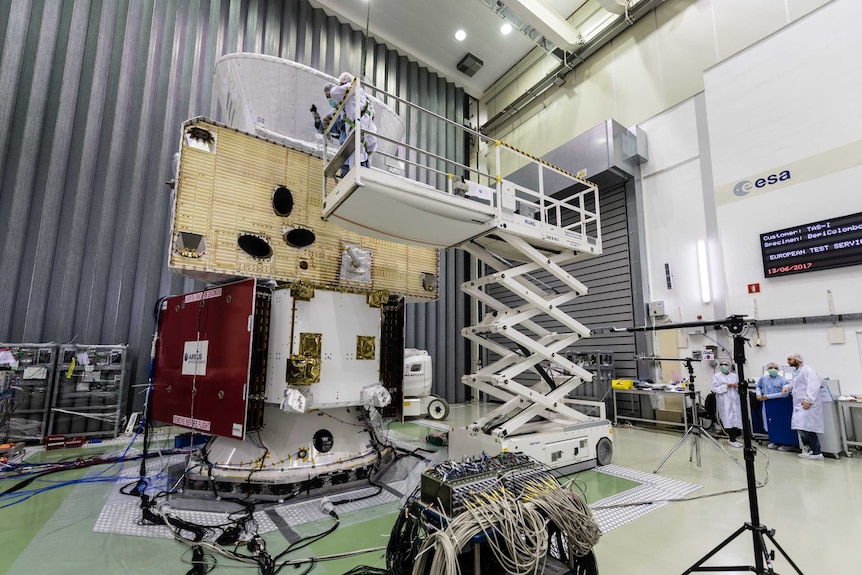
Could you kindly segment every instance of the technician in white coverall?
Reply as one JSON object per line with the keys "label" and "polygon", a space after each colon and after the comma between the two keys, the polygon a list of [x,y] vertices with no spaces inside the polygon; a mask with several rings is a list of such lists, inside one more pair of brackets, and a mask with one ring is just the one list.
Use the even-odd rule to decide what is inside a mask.
{"label": "technician in white coverall", "polygon": [[[342,109],[341,117],[345,125],[345,129],[342,133],[341,144],[353,135],[353,131],[358,121],[360,127],[362,144],[359,150],[360,164],[365,167],[370,167],[370,156],[377,148],[377,127],[373,121],[373,108],[370,100],[363,89],[358,89],[349,96]],[[328,97],[339,106],[354,83],[355,78],[352,74],[345,72],[340,75],[338,80],[339,84],[330,88]],[[350,156],[346,162],[347,169],[353,166],[355,153]],[[359,104],[358,115],[356,103],[357,96]],[[347,170],[342,169],[342,178]]]}
{"label": "technician in white coverall", "polygon": [[824,433],[823,409],[820,394],[821,382],[819,376],[811,367],[804,365],[802,357],[798,354],[790,354],[787,359],[788,365],[796,368],[796,374],[791,383],[783,388],[783,393],[792,392],[793,402],[793,409],[791,419],[791,429],[797,430],[805,449],[798,457],[805,459],[819,460],[823,458],[817,433]]}
{"label": "technician in white coverall", "polygon": [[716,405],[721,418],[722,424],[728,434],[728,444],[732,447],[740,448],[744,445],[738,441],[742,431],[742,423],[740,397],[738,390],[738,376],[730,371],[730,361],[723,358],[720,362],[720,372],[715,374],[712,379],[712,390],[716,396]]}

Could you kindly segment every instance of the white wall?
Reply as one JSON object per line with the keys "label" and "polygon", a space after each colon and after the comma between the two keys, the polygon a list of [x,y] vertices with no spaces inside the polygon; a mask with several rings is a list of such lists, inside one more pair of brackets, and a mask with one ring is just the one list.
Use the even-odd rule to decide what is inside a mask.
{"label": "white wall", "polygon": [[[652,301],[665,301],[666,314],[675,322],[696,321],[698,315],[712,315],[712,306],[701,302],[696,247],[698,239],[707,239],[705,212],[694,103],[692,99],[659,116],[640,125],[648,135],[650,161],[641,166],[644,213],[648,251],[647,258],[650,292]],[[672,290],[666,287],[664,264],[669,264],[672,274]]]}
{"label": "white wall", "polygon": [[[847,54],[862,54],[862,2],[839,0],[712,69],[705,74],[706,99],[719,225],[736,231],[722,236],[724,252],[737,254],[736,262],[727,269],[729,305],[752,313],[753,298],[746,292],[746,285],[763,278],[758,247],[760,233],[862,211],[862,194],[858,193],[862,166],[862,116],[858,108],[862,86],[862,72],[858,66],[847,66]],[[765,280],[757,302],[761,314],[771,318],[791,307],[796,315],[830,314],[826,290],[831,290],[837,314],[862,311],[862,297],[859,293],[860,270],[854,267]],[[732,191],[737,182],[787,170],[791,179],[739,197]]]}
{"label": "white wall", "polygon": [[[612,118],[625,125],[634,125],[684,101],[703,90],[703,71],[829,1],[825,0],[673,0],[664,2],[652,13],[644,17],[574,69],[564,86],[548,90],[530,106],[525,107],[492,135],[540,156],[563,144],[604,120]],[[481,102],[480,119],[484,121],[493,116],[559,64],[559,60],[536,50],[490,88]],[[578,13],[598,10],[596,0],[590,0]],[[577,22],[578,12],[571,20]]]}
{"label": "white wall", "polygon": [[[764,279],[759,243],[760,233],[862,211],[862,116],[857,109],[862,88],[862,68],[847,64],[846,54],[862,54],[862,35],[858,34],[862,3],[851,0],[837,0],[705,72],[705,94],[691,99],[640,124],[649,137],[649,162],[641,166],[650,299],[664,301],[669,321],[718,320],[731,313],[766,319],[862,312],[862,266]],[[828,323],[764,328],[750,337],[762,344],[748,349],[747,375],[755,375],[767,361],[783,362],[788,353],[799,352],[821,375],[841,380],[843,392],[862,393],[862,354],[857,334],[861,323],[839,323],[846,344],[828,343]],[[700,301],[694,245],[699,237],[710,240],[715,301],[707,305]],[[732,191],[737,182],[782,169],[790,170],[791,180],[738,197]],[[688,335],[678,349],[659,349],[659,353],[683,356],[712,342],[702,336]],[[704,364],[698,366],[699,388],[706,386],[712,370]],[[665,287],[663,263],[670,263],[674,274],[673,290]],[[749,283],[760,283],[761,293],[751,295],[746,291]]]}
{"label": "white wall", "polygon": [[[862,270],[859,266],[770,279],[764,279],[757,234],[823,218],[862,211],[862,173],[853,158],[861,159],[860,68],[854,61],[861,54],[859,29],[861,1],[855,0],[677,0],[666,2],[578,67],[562,88],[553,88],[502,126],[496,136],[540,156],[607,118],[642,127],[649,137],[649,162],[641,166],[650,300],[664,300],[669,322],[722,319],[733,312],[763,319],[830,314],[827,290],[831,291],[835,313],[862,313]],[[765,328],[751,338],[764,344],[747,349],[751,376],[770,360],[783,361],[789,352],[799,352],[823,375],[841,379],[844,391],[862,394],[861,324],[841,323],[847,344],[829,344],[825,324]],[[489,118],[552,66],[534,55],[501,80],[482,103]],[[793,178],[785,185],[735,201],[731,187],[741,179],[790,165]],[[681,338],[654,337],[659,354],[684,357],[712,342],[702,336],[682,334]],[[712,300],[708,305],[700,301],[695,244],[700,237],[709,241]],[[698,388],[708,387],[712,367],[697,363]],[[664,263],[670,263],[674,276],[673,290],[665,288]],[[760,282],[762,293],[751,297],[745,286]],[[665,366],[665,374],[680,373],[679,366]],[[727,347],[730,341],[711,331]]]}
{"label": "white wall", "polygon": [[[703,171],[695,97],[638,125],[648,134],[648,162],[641,165],[641,178],[647,255],[648,290],[650,301],[664,301],[667,318],[658,318],[657,323],[710,321],[724,315],[715,313],[715,300],[707,304],[702,302],[696,245],[699,239],[709,240],[707,213],[712,208],[704,200]],[[653,350],[660,357],[689,357],[693,349],[704,349],[701,344],[713,344],[703,337],[693,338],[685,330],[667,337],[668,332],[657,332],[652,336]],[[681,362],[661,362],[662,371],[656,377],[667,381],[688,376]],[[694,363],[697,390],[708,391],[713,368],[705,363]],[[667,288],[664,264],[669,264],[672,274],[672,288]],[[712,281],[713,298],[719,297],[715,288],[721,284]],[[718,270],[711,269],[713,278]],[[699,99],[702,107],[703,98],[700,94]]]}

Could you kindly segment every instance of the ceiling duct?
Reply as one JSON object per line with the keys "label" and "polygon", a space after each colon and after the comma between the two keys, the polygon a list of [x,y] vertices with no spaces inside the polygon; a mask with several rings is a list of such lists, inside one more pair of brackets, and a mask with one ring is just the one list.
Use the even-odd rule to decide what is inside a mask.
{"label": "ceiling duct", "polygon": [[535,44],[550,54],[557,49],[556,45],[547,38],[543,36],[541,32],[534,27],[523,18],[513,11],[500,0],[481,0],[489,9],[499,16]]}
{"label": "ceiling duct", "polygon": [[607,11],[616,14],[623,14],[626,9],[626,4],[625,0],[597,0],[600,5]]}
{"label": "ceiling duct", "polygon": [[583,43],[583,39],[579,30],[573,26],[563,17],[542,0],[505,0],[509,7],[528,23],[558,47],[568,51],[572,50]]}

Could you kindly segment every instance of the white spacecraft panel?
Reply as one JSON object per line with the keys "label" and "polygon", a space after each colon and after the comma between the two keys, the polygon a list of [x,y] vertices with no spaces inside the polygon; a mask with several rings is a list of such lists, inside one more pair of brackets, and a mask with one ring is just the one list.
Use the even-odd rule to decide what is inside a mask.
{"label": "white spacecraft panel", "polygon": [[[289,356],[299,354],[299,342],[302,334],[320,334],[320,380],[316,383],[295,386],[307,399],[306,410],[359,405],[362,388],[379,382],[380,308],[370,307],[366,301],[366,295],[317,290],[310,301],[296,301],[295,313],[289,288],[274,292],[271,310],[266,396],[266,402],[280,404],[285,396]],[[373,356],[367,359],[357,358],[358,337],[374,337]]]}

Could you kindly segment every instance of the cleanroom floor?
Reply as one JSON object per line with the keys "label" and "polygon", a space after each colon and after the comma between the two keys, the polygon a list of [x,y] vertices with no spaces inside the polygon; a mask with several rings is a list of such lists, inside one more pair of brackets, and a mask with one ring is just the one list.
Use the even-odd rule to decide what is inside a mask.
{"label": "cleanroom floor", "polygon": [[[108,496],[110,484],[89,481],[43,493],[11,507],[0,508],[0,574],[33,575],[62,573],[183,575],[189,571],[187,547],[171,540],[92,532],[93,526]],[[600,574],[647,575],[681,573],[751,518],[744,472],[710,442],[701,439],[702,467],[689,462],[689,441],[663,465],[660,475],[704,486],[687,497],[692,501],[670,503],[605,534],[595,548]],[[764,481],[768,462],[768,484],[757,490],[761,523],[776,531],[775,538],[805,574],[815,575],[858,571],[855,560],[862,507],[862,458],[816,461],[801,460],[793,453],[761,449],[754,460],[758,481]],[[342,515],[341,527],[321,541],[299,552],[298,556],[320,555],[385,545],[400,503],[395,502]],[[614,464],[650,473],[681,437],[679,433],[642,429],[614,428]],[[633,483],[588,470],[577,477],[590,504],[630,488]],[[753,565],[752,537],[745,532],[707,565]],[[385,567],[383,553],[376,553],[317,564],[310,574],[326,575],[343,573],[357,564]],[[476,416],[475,406],[453,406],[448,424],[464,424]],[[391,433],[398,437],[422,436],[426,430],[414,424],[392,424]],[[332,525],[329,519],[294,527],[300,535],[318,532]],[[285,547],[280,532],[264,535],[271,553]],[[775,571],[788,574],[794,571],[780,556],[775,563]],[[231,563],[223,558],[214,572],[231,572]],[[734,489],[740,492],[702,498],[710,494]],[[71,452],[51,452],[50,457],[75,455]],[[0,489],[6,490],[12,481],[1,481]],[[742,459],[742,449],[733,449],[732,454]]]}

